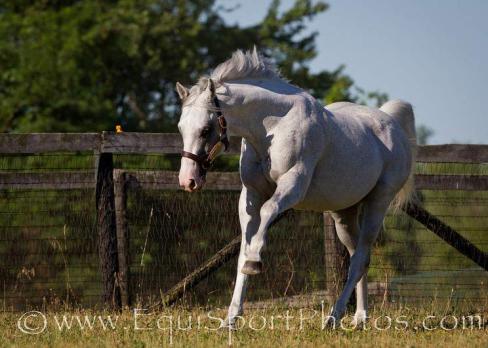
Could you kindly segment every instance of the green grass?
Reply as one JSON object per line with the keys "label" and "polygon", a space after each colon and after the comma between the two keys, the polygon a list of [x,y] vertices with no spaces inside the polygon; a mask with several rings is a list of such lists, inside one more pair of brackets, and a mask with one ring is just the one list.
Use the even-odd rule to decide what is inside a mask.
{"label": "green grass", "polygon": [[[238,330],[216,329],[220,322],[216,318],[225,318],[225,310],[212,310],[209,317],[208,309],[199,308],[190,310],[183,308],[174,308],[152,313],[127,311],[120,313],[87,310],[57,311],[44,313],[47,325],[42,333],[35,335],[26,334],[19,330],[18,325],[23,325],[22,313],[0,313],[0,346],[23,347],[27,346],[46,347],[105,347],[122,346],[145,347],[167,346],[184,347],[224,347],[229,345],[247,347],[293,347],[297,346],[310,347],[320,346],[339,347],[350,346],[375,347],[486,347],[487,337],[486,324],[475,319],[475,324],[470,326],[468,315],[477,315],[486,321],[488,312],[464,312],[459,309],[452,310],[448,304],[444,307],[437,304],[434,311],[430,306],[420,309],[386,307],[374,309],[371,313],[371,318],[365,329],[352,329],[345,324],[346,329],[322,329],[321,308],[288,309],[284,308],[253,310],[246,311]],[[85,323],[82,330],[75,317],[80,317],[82,324],[86,315],[91,322],[95,316],[95,322],[91,328]],[[71,328],[58,329],[64,314],[69,322],[74,318]],[[42,317],[26,321],[32,328],[43,324]],[[107,327],[105,331],[96,317],[101,315]],[[113,324],[113,329],[106,319],[110,314]],[[343,322],[348,324],[350,316]],[[388,324],[387,316],[393,321]]]}

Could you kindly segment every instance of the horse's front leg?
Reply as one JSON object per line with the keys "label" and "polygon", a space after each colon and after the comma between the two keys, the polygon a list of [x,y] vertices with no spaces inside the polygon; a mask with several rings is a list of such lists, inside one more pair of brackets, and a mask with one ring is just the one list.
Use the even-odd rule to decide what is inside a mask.
{"label": "horse's front leg", "polygon": [[305,195],[311,180],[309,172],[304,164],[298,164],[280,177],[277,182],[277,186],[273,195],[263,205],[260,210],[260,222],[258,230],[252,237],[245,254],[245,261],[242,269],[242,273],[250,275],[258,274],[262,272],[262,264],[261,253],[265,244],[266,233],[270,225],[279,214],[291,208],[301,201]]}
{"label": "horse's front leg", "polygon": [[251,188],[247,188],[244,185],[239,200],[239,216],[242,234],[242,239],[237,269],[237,275],[234,290],[225,325],[228,326],[233,326],[235,323],[236,317],[243,313],[243,303],[247,285],[247,280],[248,276],[241,271],[245,261],[245,251],[247,247],[247,240],[250,240],[253,234],[255,234],[259,227],[260,221],[260,209],[264,200],[261,195],[256,192]]}

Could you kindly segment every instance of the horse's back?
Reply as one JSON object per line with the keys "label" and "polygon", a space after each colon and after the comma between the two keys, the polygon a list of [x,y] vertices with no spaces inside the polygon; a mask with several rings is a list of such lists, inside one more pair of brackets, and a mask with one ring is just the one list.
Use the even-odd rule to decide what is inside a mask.
{"label": "horse's back", "polygon": [[337,123],[342,125],[344,130],[343,136],[350,136],[354,138],[358,135],[353,132],[359,128],[364,128],[368,133],[367,137],[377,138],[384,147],[388,150],[385,155],[391,154],[395,151],[395,147],[399,146],[403,147],[409,143],[405,128],[400,119],[385,112],[381,109],[371,107],[347,102],[339,102],[328,105],[326,109],[332,113]]}
{"label": "horse's back", "polygon": [[[327,119],[327,136],[330,140],[322,158],[318,164],[304,204],[304,208],[309,208],[320,202],[324,203],[316,210],[334,210],[346,208],[360,201],[386,176],[390,174],[387,169],[398,164],[393,162],[405,162],[404,157],[410,154],[405,152],[405,135],[400,126],[391,116],[378,109],[347,102],[342,102],[328,105],[324,114]],[[399,184],[405,180],[401,172],[396,174]]]}

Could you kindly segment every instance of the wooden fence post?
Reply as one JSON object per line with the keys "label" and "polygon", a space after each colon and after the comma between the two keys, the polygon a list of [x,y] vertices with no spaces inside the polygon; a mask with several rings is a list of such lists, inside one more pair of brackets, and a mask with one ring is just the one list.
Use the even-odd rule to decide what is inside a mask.
{"label": "wooden fence post", "polygon": [[118,269],[117,238],[116,232],[115,209],[113,179],[113,157],[111,153],[102,153],[98,155],[96,191],[97,226],[99,242],[99,258],[102,281],[102,300],[105,305],[116,308],[120,308],[121,303],[119,287],[117,283]]}
{"label": "wooden fence post", "polygon": [[347,280],[347,275],[349,264],[349,255],[346,249],[337,237],[334,221],[330,213],[324,212],[324,237],[325,257],[326,279],[326,289],[332,301],[336,300],[342,290],[346,280]]}
{"label": "wooden fence post", "polygon": [[127,203],[126,182],[126,176],[124,170],[114,170],[114,183],[115,205],[116,218],[117,240],[118,259],[119,269],[119,275],[118,280],[120,288],[121,298],[121,303],[124,308],[130,306],[130,287],[129,279],[130,275],[129,260],[129,236],[127,219],[126,214]]}

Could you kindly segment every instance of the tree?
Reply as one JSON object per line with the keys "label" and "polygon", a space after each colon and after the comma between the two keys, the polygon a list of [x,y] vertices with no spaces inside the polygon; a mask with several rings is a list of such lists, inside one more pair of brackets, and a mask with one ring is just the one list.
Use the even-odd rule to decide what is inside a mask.
{"label": "tree", "polygon": [[306,22],[327,9],[326,3],[307,0],[296,0],[291,8],[280,12],[280,0],[274,0],[262,22],[254,26],[244,28],[226,24],[221,14],[223,9],[215,6],[215,0],[60,0],[28,1],[6,0],[0,6],[0,132],[63,131],[91,131],[112,130],[116,122],[122,122],[125,129],[132,131],[174,131],[179,112],[173,84],[177,81],[189,83],[227,58],[236,48],[250,48],[255,44],[276,61],[285,76],[294,83],[308,89],[316,97],[328,103],[339,100],[355,100],[351,91],[353,80],[344,74],[342,66],[331,72],[311,73],[307,64],[317,55],[315,44],[316,33],[305,35]]}
{"label": "tree", "polygon": [[419,145],[427,145],[432,135],[434,135],[434,131],[430,128],[424,125],[418,125],[416,129],[417,141]]}

